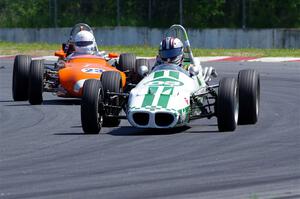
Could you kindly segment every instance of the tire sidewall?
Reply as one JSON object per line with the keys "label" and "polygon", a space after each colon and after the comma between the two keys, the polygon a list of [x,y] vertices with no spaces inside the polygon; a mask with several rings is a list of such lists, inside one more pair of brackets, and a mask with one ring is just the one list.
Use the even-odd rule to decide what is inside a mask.
{"label": "tire sidewall", "polygon": [[41,104],[43,100],[43,96],[44,80],[44,65],[43,60],[33,60],[30,65],[29,82],[28,91],[29,101],[31,105]]}
{"label": "tire sidewall", "polygon": [[217,118],[219,131],[234,131],[236,128],[238,120],[238,111],[239,107],[238,92],[237,81],[233,78],[224,78],[220,80],[218,93],[217,104]]}
{"label": "tire sidewall", "polygon": [[95,79],[89,79],[84,82],[83,89],[83,94],[81,102],[81,120],[82,126],[84,133],[89,134],[95,134],[99,133],[102,127],[103,123],[103,113],[102,109],[103,91],[102,85],[100,81]]}
{"label": "tire sidewall", "polygon": [[17,55],[14,60],[13,73],[12,83],[12,87],[13,99],[16,101],[28,100],[28,85],[29,73],[30,69],[31,57],[26,55]]}

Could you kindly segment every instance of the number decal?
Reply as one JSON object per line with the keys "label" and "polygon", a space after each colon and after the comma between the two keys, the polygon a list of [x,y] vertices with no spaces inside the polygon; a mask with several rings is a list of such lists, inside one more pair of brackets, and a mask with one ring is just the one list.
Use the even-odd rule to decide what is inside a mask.
{"label": "number decal", "polygon": [[97,74],[100,74],[105,71],[105,70],[98,68],[84,68],[80,70],[85,73]]}

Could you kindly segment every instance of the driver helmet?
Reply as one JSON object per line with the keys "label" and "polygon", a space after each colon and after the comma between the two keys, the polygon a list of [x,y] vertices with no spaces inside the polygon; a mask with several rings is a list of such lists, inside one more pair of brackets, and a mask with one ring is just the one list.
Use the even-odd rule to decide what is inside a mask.
{"label": "driver helmet", "polygon": [[75,45],[75,50],[77,53],[88,54],[93,54],[97,49],[95,40],[94,36],[91,32],[84,30],[83,30],[79,32],[75,35],[74,41]]}
{"label": "driver helmet", "polygon": [[182,64],[184,52],[183,51],[183,44],[180,39],[173,37],[166,37],[161,41],[159,51],[159,55],[162,61],[169,63],[172,63],[181,66]]}

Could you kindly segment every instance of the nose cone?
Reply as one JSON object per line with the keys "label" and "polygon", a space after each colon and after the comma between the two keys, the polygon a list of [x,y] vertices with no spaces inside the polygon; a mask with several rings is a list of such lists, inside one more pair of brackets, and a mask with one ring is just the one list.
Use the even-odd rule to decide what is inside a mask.
{"label": "nose cone", "polygon": [[143,108],[148,109],[158,108],[161,109],[170,108],[169,104],[173,101],[176,96],[172,96],[174,95],[174,87],[161,87],[157,86],[155,87],[148,87],[141,89],[136,90],[136,89],[132,90],[130,95],[129,102],[129,107]]}
{"label": "nose cone", "polygon": [[147,128],[171,128],[183,123],[187,120],[189,109],[189,95],[184,92],[179,92],[178,88],[170,87],[148,87],[147,89],[139,90],[139,92],[134,90],[131,93],[129,100],[129,106],[128,117],[129,121],[133,126]]}

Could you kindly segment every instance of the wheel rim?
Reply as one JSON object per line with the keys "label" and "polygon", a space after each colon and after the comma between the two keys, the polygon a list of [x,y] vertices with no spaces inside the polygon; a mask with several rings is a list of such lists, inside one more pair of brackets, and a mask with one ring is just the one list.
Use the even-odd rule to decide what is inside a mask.
{"label": "wheel rim", "polygon": [[239,95],[237,87],[235,90],[235,105],[234,116],[235,122],[237,125],[238,120],[239,110]]}
{"label": "wheel rim", "polygon": [[256,115],[257,117],[259,113],[259,109],[260,101],[259,103],[260,95],[260,89],[259,91],[260,87],[260,83],[259,79],[258,79],[256,91]]}
{"label": "wheel rim", "polygon": [[99,104],[100,105],[99,101],[101,98],[101,89],[98,89],[98,102],[97,107],[98,105],[97,109],[98,110],[97,113],[97,118],[99,127],[101,128],[103,123],[103,117],[101,113],[100,115],[100,108]]}
{"label": "wheel rim", "polygon": [[100,113],[99,115],[99,111],[97,115],[98,121],[99,128],[100,127],[102,127],[103,119],[103,117]]}

